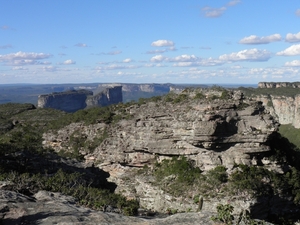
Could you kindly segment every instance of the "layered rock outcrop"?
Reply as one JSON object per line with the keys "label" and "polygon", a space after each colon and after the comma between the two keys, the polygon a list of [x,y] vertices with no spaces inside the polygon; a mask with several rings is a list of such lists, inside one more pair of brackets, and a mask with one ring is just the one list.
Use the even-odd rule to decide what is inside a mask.
{"label": "layered rock outcrop", "polygon": [[[300,96],[296,90],[291,91],[292,89],[296,89],[300,88],[300,82],[261,82],[258,84],[258,88],[264,88],[273,89],[267,94],[259,95],[255,97],[258,101],[262,101],[269,112],[278,120],[280,124],[291,124],[296,128],[300,128]],[[284,93],[288,91],[292,93]],[[275,91],[279,89],[281,91]]]}
{"label": "layered rock outcrop", "polygon": [[[85,155],[86,163],[94,165],[110,173],[109,181],[115,182],[118,186],[117,191],[129,197],[139,198],[141,206],[156,211],[164,211],[168,208],[176,208],[183,211],[189,208],[193,211],[197,211],[197,205],[184,199],[178,199],[174,202],[174,198],[155,186],[146,178],[132,176],[133,180],[125,182],[130,177],[130,173],[135,169],[141,168],[146,165],[150,166],[155,162],[170,159],[174,156],[184,156],[194,161],[196,166],[203,171],[207,171],[219,165],[223,165],[230,170],[237,164],[256,165],[263,165],[267,168],[281,172],[281,167],[267,160],[266,155],[270,150],[269,143],[273,133],[277,131],[278,124],[266,110],[262,102],[243,100],[242,93],[232,93],[229,99],[221,100],[222,93],[215,92],[208,93],[205,99],[195,100],[196,92],[186,93],[187,99],[178,103],[170,102],[151,102],[140,105],[133,105],[126,109],[129,116],[127,120],[122,120],[112,126],[101,123],[87,126],[82,123],[71,124],[55,133],[44,134],[44,145],[53,148],[57,151],[64,150],[68,151],[65,146],[69,146],[70,137],[74,132],[87,140],[93,140],[97,132],[99,136],[104,133],[109,137],[105,140],[91,152],[87,152],[83,147],[80,152]],[[214,199],[203,206],[203,211],[214,211],[220,200]],[[248,209],[252,203],[248,201],[245,205],[242,200],[235,203],[236,209]],[[219,95],[216,100],[209,100],[214,96]],[[231,200],[223,198],[225,202]]]}
{"label": "layered rock outcrop", "polygon": [[263,95],[259,95],[256,99],[263,102],[263,103],[268,111],[278,120],[280,124],[290,124],[294,126],[296,128],[300,128],[300,95],[297,95],[293,97],[283,96],[267,95],[269,96]]}
{"label": "layered rock outcrop", "polygon": [[106,84],[99,84],[98,86],[99,90],[102,90],[109,87],[116,86],[122,86],[122,90],[125,92],[135,92],[139,91],[144,92],[164,92],[168,93],[170,90],[170,88],[171,84],[139,84],[121,83],[115,83],[113,84],[110,83]]}
{"label": "layered rock outcrop", "polygon": [[0,220],[1,224],[6,225],[35,224],[45,225],[60,224],[92,225],[97,224],[124,225],[152,225],[187,224],[191,225],[206,224],[214,224],[214,222],[210,219],[211,215],[206,213],[195,213],[179,214],[163,218],[152,218],[150,219],[124,216],[120,214],[104,212],[90,209],[77,205],[75,199],[69,196],[65,196],[59,193],[40,191],[31,197],[26,196],[19,193],[2,190],[0,188]]}
{"label": "layered rock outcrop", "polygon": [[122,102],[122,86],[116,86],[114,87],[110,87],[95,95],[94,96],[92,91],[82,90],[75,90],[64,92],[56,92],[51,94],[41,95],[38,98],[38,108],[52,108],[68,112],[74,112],[78,110],[83,109],[87,107],[101,106],[105,106]]}
{"label": "layered rock outcrop", "polygon": [[89,97],[86,101],[87,107],[100,106],[105,106],[119,103],[123,101],[122,94],[122,86],[115,86],[107,88],[106,89],[99,93],[93,96]]}
{"label": "layered rock outcrop", "polygon": [[259,82],[258,84],[258,88],[278,88],[285,87],[300,88],[300,82]]}
{"label": "layered rock outcrop", "polygon": [[51,93],[53,94],[40,95],[38,98],[38,107],[41,108],[52,108],[68,112],[74,112],[87,106],[86,103],[87,96],[92,95],[93,95],[93,92],[84,90],[77,90],[79,91],[71,90],[73,91]]}

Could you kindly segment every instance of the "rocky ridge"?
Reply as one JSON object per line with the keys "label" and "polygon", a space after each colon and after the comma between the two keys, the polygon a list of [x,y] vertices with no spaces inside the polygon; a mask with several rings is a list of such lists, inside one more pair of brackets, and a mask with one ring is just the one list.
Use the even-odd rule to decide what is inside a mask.
{"label": "rocky ridge", "polygon": [[[88,126],[81,123],[72,124],[56,133],[44,133],[44,145],[53,148],[57,151],[63,150],[68,144],[69,137],[74,131],[88,139],[93,139],[96,131],[101,133],[105,130],[109,137],[90,153],[81,148],[81,153],[85,155],[86,163],[94,165],[110,173],[109,181],[117,183],[116,191],[130,198],[139,199],[141,207],[164,213],[169,208],[175,208],[180,211],[192,210],[197,211],[199,206],[190,199],[183,197],[176,198],[152,184],[151,177],[136,175],[136,171],[146,166],[150,166],[165,159],[170,159],[174,156],[184,156],[194,161],[196,166],[203,171],[207,171],[220,165],[224,166],[230,171],[236,164],[253,165],[262,165],[276,172],[283,173],[283,167],[269,160],[267,155],[270,150],[269,143],[273,135],[277,130],[279,125],[272,115],[266,111],[263,103],[243,98],[242,92],[226,92],[226,99],[223,95],[225,91],[203,90],[199,91],[185,91],[172,101],[167,101],[163,103],[151,102],[139,105],[134,105],[126,109],[131,119],[122,120],[111,126],[102,123]],[[241,209],[248,210],[254,205],[261,204],[260,213],[268,213],[263,210],[272,199],[265,200],[264,205],[254,198],[246,200],[237,196],[209,199],[205,198],[202,208],[202,212],[215,212],[217,204],[231,202],[237,210],[235,214],[239,213]],[[290,204],[283,200],[278,200],[283,205]],[[197,99],[200,93],[203,98]],[[195,99],[191,101],[187,99]]]}

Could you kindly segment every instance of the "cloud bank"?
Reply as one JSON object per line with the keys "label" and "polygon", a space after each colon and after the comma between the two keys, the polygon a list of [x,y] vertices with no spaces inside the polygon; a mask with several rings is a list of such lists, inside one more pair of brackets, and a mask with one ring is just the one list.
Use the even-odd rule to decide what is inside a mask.
{"label": "cloud bank", "polygon": [[245,37],[238,42],[241,44],[267,44],[273,42],[281,41],[281,35],[279,34],[274,34],[272,35],[263,37],[259,37],[255,35],[251,35],[247,37]]}

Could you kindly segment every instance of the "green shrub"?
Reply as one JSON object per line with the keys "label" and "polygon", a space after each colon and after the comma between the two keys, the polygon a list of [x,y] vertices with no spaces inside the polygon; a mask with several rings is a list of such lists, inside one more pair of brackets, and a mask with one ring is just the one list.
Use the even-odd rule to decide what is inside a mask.
{"label": "green shrub", "polygon": [[179,103],[187,100],[188,99],[188,95],[186,94],[181,94],[177,96],[173,101],[175,103]]}
{"label": "green shrub", "polygon": [[271,193],[272,188],[270,184],[263,181],[266,180],[272,181],[273,175],[274,174],[266,169],[260,167],[243,165],[239,165],[240,170],[235,171],[237,172],[232,173],[229,179],[230,180],[231,190],[234,190],[235,194],[239,194],[239,192],[243,192],[246,191],[256,196],[263,195],[267,195]]}
{"label": "green shrub", "polygon": [[194,98],[195,99],[204,99],[207,97],[202,93],[200,92],[196,94]]}
{"label": "green shrub", "polygon": [[216,216],[212,216],[211,219],[216,222],[221,222],[227,225],[232,225],[234,220],[234,216],[232,214],[234,207],[228,204],[222,205],[224,204],[219,204],[217,207],[217,214]]}

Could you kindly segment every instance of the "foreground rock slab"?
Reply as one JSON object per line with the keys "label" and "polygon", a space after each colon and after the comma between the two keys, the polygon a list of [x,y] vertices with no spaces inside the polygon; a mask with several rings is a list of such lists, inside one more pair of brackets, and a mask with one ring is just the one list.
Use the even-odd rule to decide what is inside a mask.
{"label": "foreground rock slab", "polygon": [[36,194],[32,198],[15,192],[0,190],[0,222],[4,225],[16,225],[37,224],[41,225],[64,224],[73,224],[77,225],[84,224],[105,224],[109,225],[120,224],[162,225],[173,224],[214,224],[210,219],[211,215],[204,213],[181,213],[164,218],[156,218],[148,219],[150,218],[129,217],[119,214],[102,212],[76,205],[74,198],[57,193],[42,191],[40,191]]}

